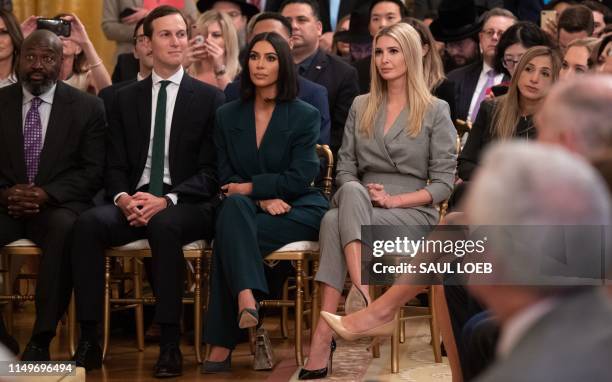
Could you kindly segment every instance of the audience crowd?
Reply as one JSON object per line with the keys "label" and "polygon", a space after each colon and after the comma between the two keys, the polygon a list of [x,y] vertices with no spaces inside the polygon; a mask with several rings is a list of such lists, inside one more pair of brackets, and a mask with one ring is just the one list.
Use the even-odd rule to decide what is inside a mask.
{"label": "audience crowd", "polygon": [[[211,348],[200,369],[203,374],[230,372],[232,351],[263,319],[262,299],[277,295],[293,270],[290,262],[270,266],[265,257],[287,244],[304,241],[319,242],[320,265],[314,279],[320,286],[322,318],[312,330],[309,358],[297,378],[318,379],[331,375],[336,335],[349,340],[372,336],[390,336],[397,326],[397,310],[428,287],[440,296],[435,307],[454,381],[612,380],[612,295],[602,286],[393,285],[374,300],[364,274],[362,226],[402,226],[418,240],[420,226],[433,230],[446,224],[488,225],[610,225],[612,170],[612,12],[608,0],[496,1],[450,0],[433,1],[357,0],[185,0],[179,10],[165,1],[104,0],[101,29],[117,48],[112,62],[103,62],[77,14],[32,15],[20,23],[12,13],[12,2],[0,1],[0,248],[23,238],[33,241],[41,250],[35,293],[36,320],[23,352],[0,318],[0,342],[23,361],[50,361],[50,346],[73,291],[80,337],[73,361],[89,371],[103,366],[99,332],[103,318],[105,250],[146,238],[153,258],[145,261],[146,275],[156,298],[153,322],[159,329],[159,356],[152,372],[157,379],[182,375],[181,328],[186,271],[182,246],[204,239],[213,246],[210,292],[202,340]],[[333,155],[333,193],[329,199],[320,187],[325,166],[316,155],[318,145],[328,145]],[[335,315],[348,288],[343,318]],[[556,253],[533,253],[533,264]],[[510,274],[517,271],[502,261],[499,272]],[[13,273],[24,264],[17,260]]]}

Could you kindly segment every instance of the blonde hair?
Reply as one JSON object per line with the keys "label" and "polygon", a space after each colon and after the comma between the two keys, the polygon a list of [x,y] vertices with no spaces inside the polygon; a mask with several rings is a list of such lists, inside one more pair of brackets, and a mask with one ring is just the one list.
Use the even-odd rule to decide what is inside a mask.
{"label": "blonde hair", "polygon": [[[423,120],[428,109],[433,102],[433,98],[425,81],[423,70],[421,41],[418,33],[413,27],[405,23],[399,23],[380,30],[373,39],[373,52],[375,52],[376,44],[379,38],[383,36],[391,37],[399,44],[407,69],[405,75],[407,100],[409,104],[410,116],[405,130],[409,136],[415,137],[420,133]],[[366,106],[361,116],[361,121],[359,130],[364,136],[371,137],[376,116],[387,94],[387,83],[380,75],[376,67],[375,54],[372,54],[371,63],[371,84],[370,91]]]}
{"label": "blonde hair", "polygon": [[222,33],[225,46],[225,58],[226,72],[229,77],[233,79],[237,76],[241,69],[239,61],[239,49],[240,51],[237,32],[229,16],[224,13],[214,10],[209,10],[199,16],[194,25],[201,28],[207,28],[207,26],[215,22],[218,22]]}
{"label": "blonde hair", "polygon": [[552,68],[552,83],[557,81],[561,65],[561,61],[556,51],[549,47],[545,46],[536,46],[527,50],[518,63],[510,85],[507,94],[498,98],[492,120],[492,135],[501,140],[513,138],[516,132],[516,127],[521,117],[520,100],[521,95],[518,87],[518,83],[522,73],[526,67],[534,58],[544,56],[550,57]]}
{"label": "blonde hair", "polygon": [[574,40],[568,44],[565,53],[572,47],[584,47],[587,51],[589,56],[587,60],[587,65],[590,70],[593,66],[597,62],[592,60],[592,53],[594,49],[597,45],[599,43],[600,39],[592,37],[583,38]]}
{"label": "blonde hair", "polygon": [[428,27],[421,21],[415,18],[407,17],[401,21],[413,26],[419,35],[423,49],[426,45],[429,49],[423,58],[423,72],[428,89],[433,92],[438,85],[446,78],[444,72],[443,63],[440,55],[435,45],[435,40]]}

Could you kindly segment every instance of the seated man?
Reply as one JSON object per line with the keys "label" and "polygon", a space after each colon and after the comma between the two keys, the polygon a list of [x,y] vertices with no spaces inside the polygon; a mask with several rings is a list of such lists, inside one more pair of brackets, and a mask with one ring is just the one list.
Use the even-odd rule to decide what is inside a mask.
{"label": "seated man", "polygon": [[109,128],[107,171],[105,177],[106,194],[113,203],[92,209],[76,222],[72,253],[77,315],[81,328],[81,337],[75,358],[77,364],[90,370],[101,366],[101,352],[97,340],[97,325],[102,317],[105,249],[145,238],[149,241],[153,258],[153,277],[157,302],[154,320],[161,328],[160,355],[153,374],[157,377],[169,377],[182,375],[182,356],[179,348],[181,315],[185,267],[182,248],[187,243],[212,236],[213,212],[218,196],[219,187],[215,170],[215,158],[212,137],[215,111],[224,101],[224,96],[219,90],[195,80],[185,73],[181,65],[183,53],[188,44],[187,23],[178,9],[167,6],[160,6],[149,13],[143,25],[145,34],[151,46],[153,58],[153,71],[151,76],[120,89],[116,95]]}
{"label": "seated man", "polygon": [[69,255],[66,251],[75,221],[80,213],[91,207],[94,194],[101,188],[104,164],[104,143],[105,119],[102,101],[78,90],[58,80],[63,58],[63,44],[56,35],[48,31],[38,30],[25,39],[20,52],[19,83],[0,89],[0,102],[2,109],[0,116],[0,247],[22,238],[30,239],[42,248],[36,292],[36,318],[31,339],[22,356],[24,361],[46,361],[50,360],[49,343],[55,335],[57,323],[64,313],[69,302],[72,287],[70,273]]}

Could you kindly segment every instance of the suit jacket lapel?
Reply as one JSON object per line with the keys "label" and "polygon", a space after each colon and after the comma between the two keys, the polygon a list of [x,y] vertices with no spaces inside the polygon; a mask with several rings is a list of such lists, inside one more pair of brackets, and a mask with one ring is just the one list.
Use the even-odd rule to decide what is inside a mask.
{"label": "suit jacket lapel", "polygon": [[393,163],[388,152],[385,142],[384,127],[386,119],[386,110],[385,106],[386,104],[386,100],[383,100],[380,108],[375,118],[374,125],[374,138],[379,147],[381,153],[389,162]]}
{"label": "suit jacket lapel", "polygon": [[237,172],[243,177],[249,178],[253,174],[260,173],[257,148],[256,143],[256,133],[254,109],[254,101],[240,102],[241,108],[234,121],[235,123],[230,128],[230,139],[233,141],[228,145],[231,151],[230,157],[241,158],[235,162],[240,165],[241,169]]}
{"label": "suit jacket lapel", "polygon": [[190,110],[197,110],[197,108],[192,108],[193,96],[192,78],[185,72],[181,81],[177,95],[173,112],[170,134],[169,151],[169,159],[170,173],[173,174],[172,167],[174,162],[173,158],[175,157],[178,144],[180,140],[180,136],[185,126],[187,125],[186,120],[189,116]]}
{"label": "suit jacket lapel", "polygon": [[405,107],[400,113],[397,118],[393,123],[390,129],[385,136],[384,139],[385,142],[390,142],[396,139],[399,135],[403,133],[405,134],[406,128],[408,121],[408,107]]}
{"label": "suit jacket lapel", "polygon": [[289,102],[278,102],[273,112],[268,126],[259,148],[258,157],[261,171],[266,172],[277,169],[282,160],[285,151],[287,147],[288,138],[290,134],[289,123]]}
{"label": "suit jacket lapel", "polygon": [[73,100],[68,91],[68,86],[59,80],[57,83],[50,115],[48,123],[44,142],[40,157],[39,171],[36,177],[36,183],[45,183],[46,177],[50,174],[55,162],[55,159],[62,150],[62,144],[66,141],[66,137],[69,133],[72,125],[71,115],[74,112],[71,107]]}
{"label": "suit jacket lapel", "polygon": [[14,169],[15,182],[20,183],[27,183],[23,138],[23,96],[22,87],[19,85],[14,87],[13,93],[6,106],[7,113],[3,112],[3,120],[7,122],[5,128],[10,158]]}
{"label": "suit jacket lapel", "polygon": [[[139,168],[144,169],[146,161],[151,134],[151,123],[152,101],[152,77],[150,76],[138,83],[137,112],[138,130],[139,128],[138,136],[142,137],[140,141],[139,164]],[[130,126],[125,126],[124,128],[129,129],[134,128]]]}
{"label": "suit jacket lapel", "polygon": [[318,50],[308,70],[305,75],[305,77],[314,82],[318,80],[328,63],[327,58],[324,52],[320,50]]}

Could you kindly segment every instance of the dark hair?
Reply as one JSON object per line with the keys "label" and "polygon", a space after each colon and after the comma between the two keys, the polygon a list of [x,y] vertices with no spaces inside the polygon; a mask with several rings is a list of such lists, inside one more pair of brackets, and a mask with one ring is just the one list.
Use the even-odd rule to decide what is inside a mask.
{"label": "dark hair", "polygon": [[[139,20],[135,25],[133,33],[133,38],[134,40],[137,36],[137,32],[138,30],[144,23],[145,18],[143,18]],[[143,28],[143,35],[144,33],[144,26]],[[135,39],[134,42],[135,44]]]}
{"label": "dark hair", "polygon": [[559,17],[558,24],[558,30],[563,29],[568,32],[573,33],[582,31],[586,31],[589,36],[592,35],[594,28],[594,21],[592,11],[588,8],[582,5],[576,5],[570,7],[563,11]]}
{"label": "dark hair", "polygon": [[279,13],[281,13],[283,9],[287,6],[291,4],[304,4],[309,5],[311,9],[313,14],[316,19],[317,20],[321,20],[320,13],[320,8],[317,2],[316,2],[312,0],[287,0],[283,1],[279,9]]}
{"label": "dark hair", "polygon": [[20,53],[22,44],[24,39],[18,22],[14,15],[10,12],[0,9],[0,18],[3,20],[13,46],[13,53],[11,69],[14,73],[17,60]]}
{"label": "dark hair", "polygon": [[294,100],[298,94],[297,72],[291,54],[287,41],[278,34],[273,32],[261,33],[253,37],[247,48],[247,54],[244,60],[241,81],[241,98],[244,102],[255,98],[255,86],[251,80],[249,64],[250,53],[257,42],[266,41],[272,45],[278,56],[279,69],[278,72],[276,101],[279,102]]}
{"label": "dark hair", "polygon": [[582,5],[588,8],[593,12],[598,12],[600,13],[605,17],[603,18],[610,17],[611,10],[605,5],[597,1],[589,0],[587,0],[582,3]]}
{"label": "dark hair", "polygon": [[287,31],[289,36],[292,36],[292,28],[291,24],[286,17],[283,17],[280,13],[274,12],[264,12],[254,16],[251,26],[251,30],[248,31],[250,35],[256,24],[262,21],[267,20],[275,20],[281,23]]}
{"label": "dark hair", "polygon": [[553,10],[555,6],[561,3],[565,3],[569,5],[573,5],[578,4],[578,1],[576,0],[554,0],[543,6],[543,10]]}
{"label": "dark hair", "polygon": [[178,9],[172,6],[162,5],[154,9],[144,18],[143,27],[143,32],[147,37],[151,38],[153,34],[152,22],[156,19],[167,16],[175,14],[179,14],[182,18],[186,25],[188,24],[182,12]]}
{"label": "dark hair", "polygon": [[525,21],[521,21],[509,27],[501,36],[496,49],[496,54],[494,64],[494,68],[497,73],[504,73],[509,74],[503,64],[503,60],[506,49],[512,45],[519,43],[527,49],[539,45],[543,46],[554,47],[555,45],[552,40],[542,29],[532,22]]}
{"label": "dark hair", "polygon": [[400,0],[373,0],[370,5],[368,15],[368,21],[371,17],[371,14],[373,9],[376,4],[383,2],[390,2],[396,4],[400,9],[400,18],[402,18],[410,16],[409,12],[404,3]]}

